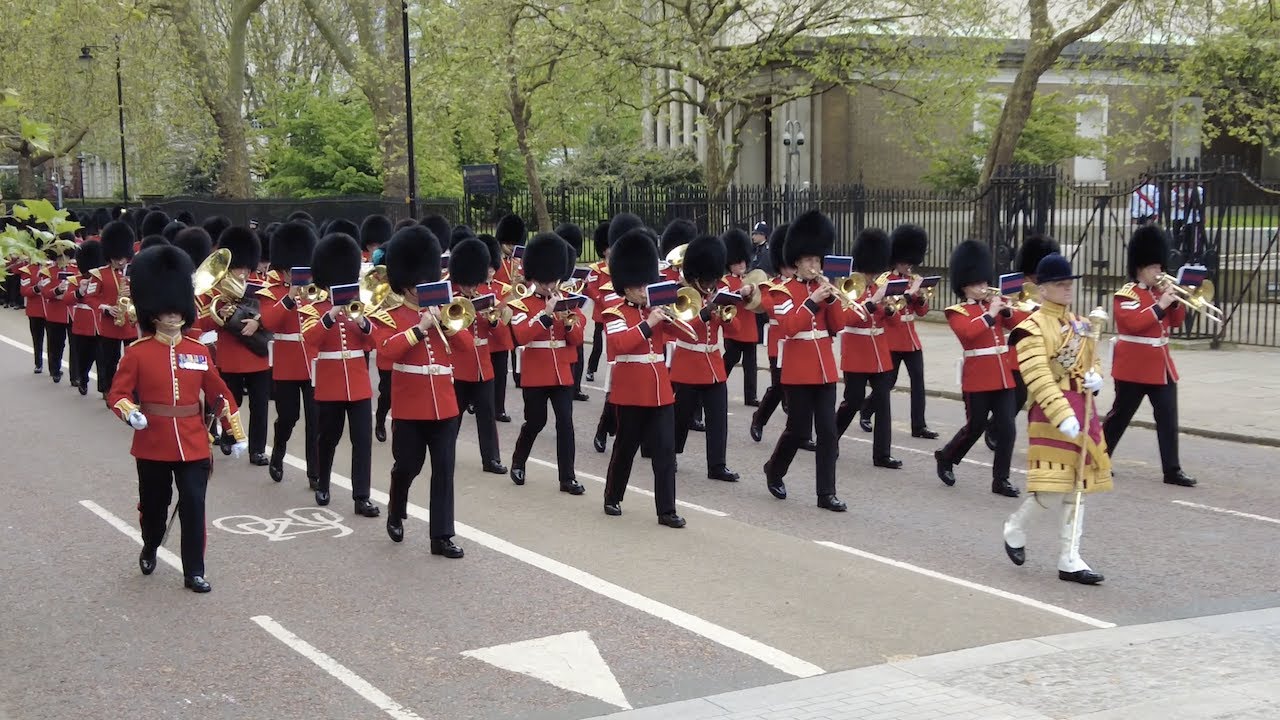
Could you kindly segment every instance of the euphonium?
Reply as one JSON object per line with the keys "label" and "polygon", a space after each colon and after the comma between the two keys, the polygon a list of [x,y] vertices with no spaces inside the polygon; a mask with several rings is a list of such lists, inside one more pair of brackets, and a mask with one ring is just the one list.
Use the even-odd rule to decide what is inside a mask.
{"label": "euphonium", "polygon": [[732,322],[736,316],[738,311],[737,307],[733,305],[721,305],[716,308],[716,311],[722,323],[726,324]]}
{"label": "euphonium", "polygon": [[194,294],[198,296],[207,294],[217,287],[227,275],[231,259],[231,253],[229,249],[223,248],[215,251],[200,264],[193,273]]}

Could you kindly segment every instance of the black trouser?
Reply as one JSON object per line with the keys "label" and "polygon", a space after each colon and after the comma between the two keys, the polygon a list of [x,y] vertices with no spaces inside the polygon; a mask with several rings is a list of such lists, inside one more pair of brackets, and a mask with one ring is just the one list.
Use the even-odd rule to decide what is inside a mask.
{"label": "black trouser", "polygon": [[103,337],[97,337],[96,357],[98,378],[97,387],[99,392],[104,393],[109,391],[121,357],[122,349],[122,340]]}
{"label": "black trouser", "polygon": [[572,417],[573,409],[573,386],[549,386],[533,388],[523,388],[524,418],[515,446],[512,463],[513,467],[524,468],[538,434],[545,427],[548,415],[547,408],[549,402],[555,414],[558,476],[561,483],[574,481],[576,477],[574,465],[575,457],[575,437]]}
{"label": "black trouser", "polygon": [[[927,428],[927,422],[925,418],[925,392],[923,354],[922,350],[912,351],[891,351],[892,362],[891,379],[885,392],[891,392],[897,383],[902,364],[906,365],[910,383],[910,416],[912,432],[917,432]],[[873,396],[870,402],[864,405],[861,412],[861,418],[869,421],[876,410],[877,401]]]}
{"label": "black trouser", "polygon": [[753,424],[763,427],[768,424],[769,419],[780,403],[784,405],[784,412],[786,412],[786,397],[780,382],[780,376],[781,370],[777,363],[776,357],[769,357],[771,383],[762,396],[759,406],[753,415]]}
{"label": "black trouser", "polygon": [[287,451],[287,445],[301,414],[304,423],[306,466],[307,478],[318,478],[317,420],[314,399],[314,390],[309,380],[275,380],[274,385],[277,416],[274,426],[273,456],[282,457]]}
{"label": "black trouser", "polygon": [[1016,436],[1015,421],[1016,409],[1014,388],[964,393],[967,422],[942,449],[943,458],[954,465],[960,463],[978,439],[982,437],[988,425],[990,415],[991,433],[996,445],[993,461],[993,480],[1005,480],[1009,479],[1011,459]]}
{"label": "black trouser", "polygon": [[574,380],[574,387],[575,393],[580,393],[583,376],[584,364],[584,354],[583,345],[578,345],[576,352],[576,361],[571,364],[571,370]]}
{"label": "black trouser", "polygon": [[474,407],[481,461],[486,465],[499,463],[501,458],[494,408],[494,380],[475,382],[454,380],[454,389],[459,409],[456,432],[460,431],[466,407],[470,406]]}
{"label": "black trouser", "polygon": [[429,510],[429,536],[434,539],[448,539],[454,536],[454,480],[457,418],[439,420],[414,420],[392,419],[392,447],[393,461],[389,493],[388,514],[390,518],[403,519],[407,517],[407,506],[410,487],[423,468],[428,452],[431,460]]}
{"label": "black trouser", "polygon": [[616,407],[617,435],[607,472],[604,500],[605,504],[618,504],[623,500],[636,454],[642,443],[649,449],[654,477],[655,509],[659,516],[676,512],[676,496],[674,436],[674,405],[655,407],[625,406],[620,405]]}
{"label": "black trouser", "polygon": [[45,318],[39,317],[28,317],[30,333],[34,357],[34,367],[38,369],[43,368],[44,364],[45,336],[47,324]]}
{"label": "black trouser", "polygon": [[181,523],[181,552],[184,577],[204,576],[204,554],[206,538],[205,515],[205,502],[208,479],[211,471],[211,460],[207,459],[188,462],[171,462],[136,459],[141,533],[144,546],[150,549],[158,548],[162,542],[168,518],[173,486],[176,485],[178,493],[178,512]]}
{"label": "black trouser", "polygon": [[72,334],[70,342],[73,350],[74,366],[72,380],[79,386],[87,387],[90,368],[96,364],[97,357],[98,337],[94,335],[80,335]]}
{"label": "black trouser", "polygon": [[1177,403],[1177,385],[1170,377],[1164,385],[1147,384],[1115,380],[1115,402],[1102,424],[1109,454],[1114,457],[1116,448],[1136,411],[1144,398],[1149,398],[1152,406],[1163,473],[1167,476],[1177,473],[1181,469],[1179,457]]}
{"label": "black trouser", "polygon": [[60,323],[46,321],[47,353],[50,373],[55,376],[60,376],[63,372],[62,365],[66,344],[69,325]]}
{"label": "black trouser", "polygon": [[796,453],[804,442],[809,439],[811,427],[816,431],[816,491],[818,496],[836,494],[836,464],[839,456],[838,435],[836,431],[835,405],[836,387],[835,382],[818,385],[782,385],[787,397],[787,424],[776,444],[767,466],[767,472],[771,477],[782,479],[787,473]]}
{"label": "black trouser", "polygon": [[22,307],[22,300],[20,288],[20,279],[17,273],[10,272],[5,278],[6,298],[6,304],[11,307]]}
{"label": "black trouser", "polygon": [[[865,414],[869,408],[875,416],[873,443],[873,459],[878,460],[885,459],[891,456],[892,434],[890,396],[893,385],[893,371],[887,371],[878,373],[864,373],[844,372],[845,385],[843,397],[836,414],[836,425],[837,437],[843,435],[860,411]],[[870,385],[870,394],[868,398],[868,385]]]}
{"label": "black trouser", "polygon": [[588,359],[587,371],[594,375],[598,369],[601,356],[604,350],[604,325],[600,321],[594,324],[592,349]]}
{"label": "black trouser", "polygon": [[744,400],[749,401],[757,400],[757,372],[756,343],[747,343],[725,338],[724,343],[724,361],[727,375],[731,373],[741,359],[743,370],[743,384]]}
{"label": "black trouser", "polygon": [[689,432],[689,427],[696,409],[700,406],[705,409],[706,445],[707,468],[709,472],[726,467],[727,429],[727,382],[704,385],[696,385],[677,383],[673,384],[675,399],[675,450],[677,454],[683,453]]}
{"label": "black trouser", "polygon": [[615,435],[617,431],[617,416],[616,407],[610,400],[610,395],[607,393],[605,399],[600,418],[598,422],[596,433],[598,437],[603,437],[607,435]]}
{"label": "black trouser", "polygon": [[318,451],[318,490],[328,492],[336,448],[341,438],[345,420],[350,422],[349,437],[352,445],[351,460],[352,500],[368,499],[370,494],[371,474],[372,428],[371,400],[365,399],[353,402],[341,401],[315,401],[316,414],[318,425],[317,435]]}
{"label": "black trouser", "polygon": [[517,350],[513,349],[510,352],[512,374],[515,388],[520,388],[520,378],[521,376]]}
{"label": "black trouser", "polygon": [[491,360],[494,370],[494,409],[496,415],[506,414],[505,402],[507,390],[507,381],[510,355],[507,351],[491,352]]}
{"label": "black trouser", "polygon": [[222,372],[221,374],[238,407],[244,408],[244,398],[247,393],[249,402],[248,449],[251,456],[265,453],[270,405],[270,398],[272,382],[270,369],[247,373]]}
{"label": "black trouser", "polygon": [[388,415],[390,410],[391,400],[391,390],[393,370],[377,370],[379,376],[378,391],[376,406],[376,424],[380,427],[384,427]]}

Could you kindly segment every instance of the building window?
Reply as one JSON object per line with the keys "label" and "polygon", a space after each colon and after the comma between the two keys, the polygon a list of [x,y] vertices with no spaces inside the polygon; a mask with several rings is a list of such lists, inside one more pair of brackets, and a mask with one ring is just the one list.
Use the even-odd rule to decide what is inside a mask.
{"label": "building window", "polygon": [[[1108,97],[1104,95],[1080,95],[1075,98],[1081,105],[1076,116],[1076,131],[1078,137],[1100,141],[1104,141],[1107,135],[1108,113]],[[1099,183],[1107,181],[1106,160],[1101,157],[1074,157],[1073,162],[1073,177],[1078,182],[1092,182]]]}

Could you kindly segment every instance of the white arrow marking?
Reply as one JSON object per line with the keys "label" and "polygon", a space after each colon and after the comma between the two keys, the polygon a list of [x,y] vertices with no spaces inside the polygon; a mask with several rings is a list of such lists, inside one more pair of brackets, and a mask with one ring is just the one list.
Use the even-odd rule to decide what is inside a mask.
{"label": "white arrow marking", "polygon": [[586,630],[463,652],[463,656],[471,657],[503,669],[530,676],[560,688],[591,697],[624,709],[632,709],[610,668]]}

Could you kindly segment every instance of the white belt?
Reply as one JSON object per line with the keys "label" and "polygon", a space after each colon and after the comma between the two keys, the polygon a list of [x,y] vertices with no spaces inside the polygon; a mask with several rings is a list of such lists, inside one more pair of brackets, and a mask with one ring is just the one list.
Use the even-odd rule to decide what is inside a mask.
{"label": "white belt", "polygon": [[988,347],[963,351],[963,357],[967,358],[1005,354],[1009,349],[1005,346],[992,346]]}
{"label": "white belt", "polygon": [[847,327],[840,330],[840,334],[870,336],[878,336],[884,334],[884,328],[878,328]]}
{"label": "white belt", "polygon": [[91,310],[93,309],[90,305],[81,303],[75,305],[73,309],[86,310]]}
{"label": "white belt", "polygon": [[715,352],[718,348],[715,346],[702,343],[691,343],[683,341],[676,341],[675,343],[676,347],[695,352],[704,353],[710,353]]}
{"label": "white belt", "polygon": [[483,347],[489,345],[489,340],[484,338],[476,338],[474,341],[474,347]]}
{"label": "white belt", "polygon": [[817,330],[810,330],[808,331],[803,331],[789,336],[783,339],[786,340],[816,340],[829,337],[829,333],[827,331]]}
{"label": "white belt", "polygon": [[355,350],[346,350],[342,351],[326,351],[318,352],[315,358],[318,360],[345,360],[359,358],[363,357],[363,352]]}
{"label": "white belt", "polygon": [[1134,343],[1146,345],[1154,347],[1162,347],[1167,345],[1169,341],[1168,336],[1156,337],[1150,337],[1136,336],[1120,334],[1115,337],[1118,341]]}
{"label": "white belt", "polygon": [[452,375],[454,369],[449,366],[435,364],[421,365],[412,364],[394,363],[393,368],[394,371],[418,375]]}
{"label": "white belt", "polygon": [[301,333],[278,333],[273,335],[273,340],[299,342],[303,341],[303,337]]}
{"label": "white belt", "polygon": [[535,349],[557,349],[566,347],[566,342],[559,340],[542,340],[525,343],[523,347]]}
{"label": "white belt", "polygon": [[917,315],[913,313],[905,313],[900,316],[900,320],[904,322],[912,322],[917,319]]}
{"label": "white belt", "polygon": [[628,363],[655,364],[665,362],[664,355],[659,353],[651,353],[647,354],[636,354],[620,355],[615,358],[614,363]]}

